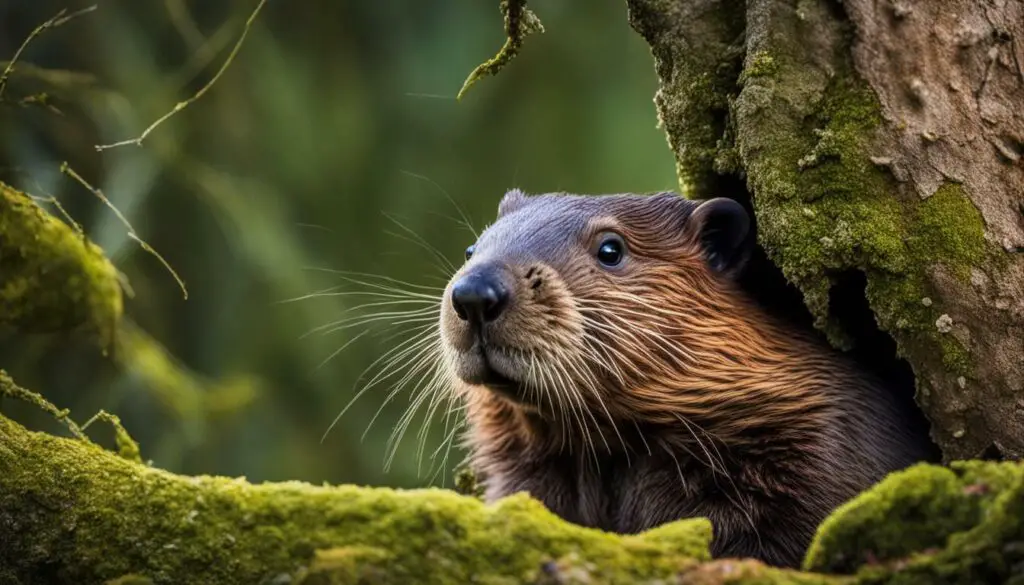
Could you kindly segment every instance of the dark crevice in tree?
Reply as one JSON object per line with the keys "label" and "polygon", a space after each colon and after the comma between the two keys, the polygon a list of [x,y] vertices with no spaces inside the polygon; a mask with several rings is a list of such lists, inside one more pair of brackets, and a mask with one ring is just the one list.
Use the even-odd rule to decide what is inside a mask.
{"label": "dark crevice in tree", "polygon": [[[763,308],[771,314],[802,330],[813,331],[814,318],[804,303],[802,293],[786,279],[781,270],[770,259],[761,245],[756,243],[739,282],[741,288]],[[731,175],[717,175],[716,182],[720,195],[737,201],[744,207],[753,222],[753,238],[757,238],[757,222],[750,193],[746,188],[745,179]]]}
{"label": "dark crevice in tree", "polygon": [[[851,348],[847,353],[859,366],[875,375],[894,391],[903,409],[910,414],[907,419],[926,433],[930,430],[930,423],[915,400],[915,375],[909,363],[898,355],[897,343],[890,335],[880,329],[869,305],[866,294],[867,277],[861,270],[848,270],[833,276],[829,297],[830,318],[851,342]],[[814,318],[805,305],[802,293],[786,279],[780,268],[771,261],[761,245],[757,244],[739,281],[741,288],[769,313],[804,331],[813,331],[826,344],[825,335],[813,329]],[[755,235],[757,227],[751,196],[742,178],[734,175],[717,175],[715,182],[719,194],[740,202],[754,221]],[[936,445],[931,457],[937,462],[942,456]]]}
{"label": "dark crevice in tree", "polygon": [[[867,278],[864,272],[859,270],[848,270],[832,276],[833,285],[829,292],[829,309],[830,317],[852,341],[852,348],[848,353],[861,367],[879,377],[896,395],[902,409],[910,415],[906,418],[919,430],[930,435],[930,423],[915,400],[916,383],[913,369],[905,359],[899,356],[896,342],[889,334],[881,330],[869,305],[866,294]],[[937,462],[941,457],[941,451],[934,444],[932,458]]]}

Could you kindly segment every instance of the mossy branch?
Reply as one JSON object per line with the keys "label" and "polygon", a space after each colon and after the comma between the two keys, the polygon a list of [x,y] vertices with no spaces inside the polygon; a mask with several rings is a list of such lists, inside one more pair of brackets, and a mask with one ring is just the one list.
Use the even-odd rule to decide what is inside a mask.
{"label": "mossy branch", "polygon": [[46,333],[60,331],[84,330],[97,336],[105,347],[112,345],[122,312],[122,298],[118,272],[97,247],[86,239],[82,233],[43,210],[31,197],[0,182],[0,323],[28,333]]}
{"label": "mossy branch", "polygon": [[[99,583],[132,575],[130,582],[175,583],[488,583],[554,582],[560,572],[592,575],[592,583],[648,583],[666,579],[706,558],[711,526],[703,519],[681,521],[638,536],[617,536],[564,523],[526,495],[511,497],[493,506],[441,489],[407,491],[346,486],[328,487],[293,482],[255,485],[239,478],[178,476],[124,459],[85,441],[59,438],[29,431],[0,414],[0,543],[0,582],[28,584],[50,582]],[[0,387],[11,384],[8,378],[0,378]]]}
{"label": "mossy branch", "polygon": [[0,581],[27,585],[54,582],[135,584],[286,584],[411,583],[559,584],[654,583],[809,585],[936,583],[1002,583],[1024,578],[1024,464],[972,462],[943,467],[923,464],[893,475],[836,511],[822,526],[804,563],[809,572],[774,569],[752,560],[709,560],[710,524],[704,519],[681,520],[637,535],[615,535],[566,523],[523,493],[487,506],[477,498],[439,489],[405,490],[348,486],[315,486],[298,482],[252,484],[241,478],[179,476],[138,463],[138,448],[112,414],[97,415],[115,425],[121,457],[92,444],[64,412],[0,373],[0,395],[30,400],[72,426],[78,439],[66,439],[30,431],[0,414],[0,543]]}
{"label": "mossy branch", "polygon": [[517,56],[524,39],[532,33],[541,33],[545,31],[538,17],[526,7],[526,0],[501,0],[500,8],[503,14],[506,40],[503,46],[497,54],[474,69],[467,78],[455,99],[460,100],[470,88],[481,78],[488,75],[495,75],[500,71]]}

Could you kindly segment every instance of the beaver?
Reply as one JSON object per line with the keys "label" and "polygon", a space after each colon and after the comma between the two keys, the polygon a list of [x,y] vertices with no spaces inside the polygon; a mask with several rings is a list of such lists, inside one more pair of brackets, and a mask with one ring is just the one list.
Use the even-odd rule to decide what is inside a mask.
{"label": "beaver", "polygon": [[752,220],[742,205],[726,197],[693,202],[674,193],[586,196],[560,193],[531,195],[511,189],[500,202],[497,218],[466,251],[466,261],[445,288],[439,320],[443,362],[465,407],[470,465],[481,473],[488,502],[524,490],[568,522],[618,533],[636,533],[682,517],[707,517],[713,525],[713,557],[749,557],[780,566],[798,565],[818,525],[831,510],[893,471],[935,456],[931,441],[889,387],[814,335],[769,314],[736,283],[754,244]]}

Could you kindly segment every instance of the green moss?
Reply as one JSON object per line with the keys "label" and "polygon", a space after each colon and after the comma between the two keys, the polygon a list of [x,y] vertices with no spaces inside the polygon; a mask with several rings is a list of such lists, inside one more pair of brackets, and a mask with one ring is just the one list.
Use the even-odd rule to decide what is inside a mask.
{"label": "green moss", "polygon": [[138,575],[126,575],[106,581],[103,585],[154,585],[151,579]]}
{"label": "green moss", "polygon": [[735,168],[735,155],[729,152],[733,147],[729,126],[730,99],[738,93],[737,80],[742,68],[744,49],[741,42],[744,29],[744,11],[741,4],[731,10],[724,7],[703,11],[677,24],[686,30],[671,26],[664,14],[678,10],[674,2],[667,0],[629,0],[628,5],[631,26],[651,44],[662,87],[655,97],[660,123],[665,130],[669,144],[675,154],[681,190],[685,196],[699,198],[716,196],[717,175]]}
{"label": "green moss", "polygon": [[[838,70],[826,80],[815,78],[805,64],[787,61],[785,47],[776,47],[772,76],[749,76],[736,112],[743,131],[739,148],[754,196],[761,243],[789,280],[800,288],[819,328],[826,332],[835,346],[846,348],[851,342],[832,315],[827,299],[833,275],[853,270],[866,274],[868,300],[880,326],[894,335],[904,350],[912,344],[921,360],[937,356],[954,375],[970,375],[971,355],[955,337],[935,327],[942,307],[922,305],[921,299],[936,296],[928,284],[928,271],[940,263],[965,279],[986,253],[982,219],[959,185],[947,184],[925,202],[902,196],[888,169],[871,162],[872,142],[882,119],[875,95],[857,78],[846,55],[837,58]],[[820,83],[820,93],[809,89]]]}
{"label": "green moss", "polygon": [[378,548],[357,546],[349,546],[316,551],[309,567],[298,571],[295,581],[296,585],[330,585],[338,583],[384,583],[388,574],[387,563],[391,561],[393,556],[386,551]]}
{"label": "green moss", "polygon": [[778,66],[773,56],[768,51],[758,51],[751,56],[749,63],[743,71],[743,78],[762,77],[770,75],[774,73],[778,70]]}
{"label": "green moss", "polygon": [[468,459],[456,467],[454,475],[454,487],[456,492],[464,495],[482,499],[485,492],[484,487],[477,477],[477,473],[471,466]]}
{"label": "green moss", "polygon": [[90,583],[136,574],[158,584],[287,583],[300,577],[308,583],[530,583],[542,578],[546,564],[577,555],[579,562],[593,567],[594,583],[646,583],[667,579],[696,560],[707,560],[711,529],[704,519],[678,521],[639,535],[618,536],[565,523],[523,493],[491,505],[441,489],[403,491],[350,486],[320,487],[297,482],[254,485],[243,480],[220,477],[180,477],[128,461],[88,443],[30,432],[0,415],[0,542],[0,574],[25,585],[52,581]]}
{"label": "green moss", "polygon": [[83,431],[94,421],[99,420],[107,423],[114,429],[115,441],[120,456],[130,461],[141,463],[142,459],[139,445],[131,436],[122,424],[119,417],[102,410],[101,410],[87,422],[81,426]]}
{"label": "green moss", "polygon": [[27,195],[0,183],[0,307],[0,325],[5,324],[24,332],[85,331],[96,336],[106,348],[113,341],[117,324],[122,313],[122,296],[117,272],[99,249],[81,234],[43,210]]}
{"label": "green moss", "polygon": [[965,281],[970,278],[970,268],[978,265],[985,255],[984,221],[979,211],[965,194],[962,185],[947,182],[916,208],[916,225],[909,244],[915,256],[944,264]]}
{"label": "green moss", "polygon": [[496,75],[517,56],[524,40],[529,34],[545,32],[539,19],[533,12],[526,8],[526,0],[500,0],[500,9],[503,15],[506,40],[503,46],[497,54],[474,69],[467,78],[457,95],[457,99],[461,99],[468,90],[481,78],[490,75]]}
{"label": "green moss", "polygon": [[1021,463],[995,463],[975,461],[955,463],[949,468],[922,464],[891,475],[880,484],[836,510],[821,526],[807,554],[804,567],[809,570],[837,573],[858,573],[859,582],[898,583],[1002,583],[1011,573],[1014,561],[1024,560],[1024,545],[1015,554],[1018,559],[1006,558],[1017,542],[1024,544],[1024,467]]}
{"label": "green moss", "polygon": [[681,574],[677,583],[688,585],[831,585],[854,584],[854,579],[838,576],[801,572],[770,567],[758,562],[750,560],[724,559],[706,563],[696,564]]}

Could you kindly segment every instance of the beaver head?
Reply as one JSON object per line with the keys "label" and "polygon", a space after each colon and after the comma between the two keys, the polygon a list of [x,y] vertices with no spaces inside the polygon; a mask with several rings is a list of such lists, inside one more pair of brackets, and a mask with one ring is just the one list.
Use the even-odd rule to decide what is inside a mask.
{"label": "beaver head", "polygon": [[774,563],[795,566],[818,524],[831,509],[890,472],[926,457],[928,441],[884,385],[813,337],[768,314],[735,281],[754,243],[750,219],[742,206],[726,198],[692,202],[674,194],[585,196],[554,194],[530,196],[512,190],[499,205],[498,218],[467,251],[467,262],[452,277],[441,300],[439,336],[443,371],[465,403],[472,465],[483,474],[488,500],[525,490],[565,520],[618,532],[638,532],[680,517],[707,516],[716,528],[711,552],[716,556],[753,556]]}
{"label": "beaver head", "polygon": [[727,405],[704,376],[685,384],[686,371],[700,364],[701,372],[714,372],[714,363],[729,362],[728,347],[710,347],[734,334],[744,334],[728,319],[734,277],[744,264],[752,244],[749,216],[740,204],[724,198],[695,202],[674,194],[586,196],[555,194],[528,196],[514,189],[501,200],[497,219],[466,252],[467,260],[445,289],[439,320],[445,364],[469,404],[499,400],[554,423],[603,424],[624,420],[678,424],[678,416],[706,416]]}

